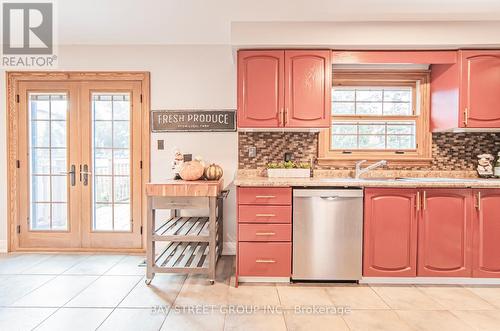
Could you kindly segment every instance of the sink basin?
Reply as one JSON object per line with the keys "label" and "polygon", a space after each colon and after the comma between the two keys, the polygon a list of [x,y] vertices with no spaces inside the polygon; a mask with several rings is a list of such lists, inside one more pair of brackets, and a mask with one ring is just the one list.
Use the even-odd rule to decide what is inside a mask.
{"label": "sink basin", "polygon": [[431,177],[415,178],[409,177],[411,178],[396,178],[397,181],[409,181],[414,182],[412,181],[425,182],[474,182],[479,180],[480,179],[466,178],[448,178],[442,177],[444,178],[438,177]]}

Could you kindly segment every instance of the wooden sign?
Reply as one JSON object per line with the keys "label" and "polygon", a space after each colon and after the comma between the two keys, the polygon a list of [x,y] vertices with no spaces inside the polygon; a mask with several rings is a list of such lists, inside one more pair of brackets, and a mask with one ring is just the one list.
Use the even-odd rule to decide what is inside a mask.
{"label": "wooden sign", "polygon": [[215,131],[220,132],[229,131],[236,131],[236,114],[235,110],[152,110],[152,123],[151,127],[153,132],[168,132],[177,131],[192,132]]}

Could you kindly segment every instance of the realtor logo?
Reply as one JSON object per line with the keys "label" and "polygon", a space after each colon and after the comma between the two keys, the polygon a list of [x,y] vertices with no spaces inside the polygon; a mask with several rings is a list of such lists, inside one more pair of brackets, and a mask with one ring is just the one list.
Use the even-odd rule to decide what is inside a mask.
{"label": "realtor logo", "polygon": [[53,3],[3,3],[3,54],[14,54],[18,55],[33,54],[52,54],[53,48]]}
{"label": "realtor logo", "polygon": [[2,64],[1,68],[55,67],[57,60],[55,53],[55,27],[54,4],[50,1],[36,2],[31,3],[10,1],[3,2],[2,7]]}

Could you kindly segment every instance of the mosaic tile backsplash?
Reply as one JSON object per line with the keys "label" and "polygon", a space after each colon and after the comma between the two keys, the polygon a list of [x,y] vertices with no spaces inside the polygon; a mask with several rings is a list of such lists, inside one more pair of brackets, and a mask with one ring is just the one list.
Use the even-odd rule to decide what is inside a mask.
{"label": "mosaic tile backsplash", "polygon": [[[284,152],[292,152],[296,162],[309,162],[312,157],[317,157],[318,145],[318,133],[296,132],[239,132],[239,169],[255,169],[265,167],[267,163],[283,161]],[[500,152],[500,133],[434,133],[432,146],[433,162],[429,167],[424,168],[420,167],[411,169],[446,170],[474,170],[477,164],[477,155],[487,152],[495,154]],[[257,157],[248,157],[248,149],[253,146],[257,148]]]}

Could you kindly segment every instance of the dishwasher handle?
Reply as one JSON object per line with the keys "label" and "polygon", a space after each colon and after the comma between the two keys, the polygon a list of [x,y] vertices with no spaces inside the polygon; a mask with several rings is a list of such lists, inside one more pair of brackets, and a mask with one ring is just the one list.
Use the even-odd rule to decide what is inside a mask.
{"label": "dishwasher handle", "polygon": [[335,200],[341,198],[363,198],[363,189],[293,189],[293,198],[319,198],[327,200]]}

